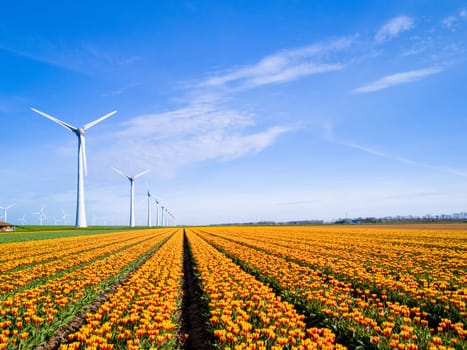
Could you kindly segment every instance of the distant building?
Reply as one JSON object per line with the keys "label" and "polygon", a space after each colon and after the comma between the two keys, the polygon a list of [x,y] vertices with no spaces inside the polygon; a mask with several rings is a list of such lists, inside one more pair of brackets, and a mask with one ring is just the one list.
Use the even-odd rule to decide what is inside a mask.
{"label": "distant building", "polygon": [[12,224],[11,224],[4,222],[0,221],[0,232],[13,231],[15,230],[15,226]]}

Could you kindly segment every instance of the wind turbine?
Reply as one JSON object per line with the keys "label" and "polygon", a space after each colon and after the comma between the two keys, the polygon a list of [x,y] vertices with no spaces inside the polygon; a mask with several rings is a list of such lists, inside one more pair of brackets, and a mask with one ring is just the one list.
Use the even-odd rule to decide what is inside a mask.
{"label": "wind turbine", "polygon": [[62,214],[63,214],[62,216],[63,222],[65,226],[68,225],[68,217],[70,217],[70,215],[66,214],[64,210],[62,210]]}
{"label": "wind turbine", "polygon": [[156,226],[159,226],[159,201],[158,203],[157,199],[155,199],[156,207]]}
{"label": "wind turbine", "polygon": [[150,200],[152,196],[151,195],[148,186],[146,186],[147,190],[147,201],[148,211],[147,226],[150,227],[152,226],[151,215],[151,205]]}
{"label": "wind turbine", "polygon": [[161,226],[165,226],[164,223],[164,209],[165,209],[163,205],[161,205]]}
{"label": "wind turbine", "polygon": [[172,222],[170,221],[170,217],[173,215],[170,213],[171,212],[167,210],[167,216],[166,220],[167,222],[167,226],[172,226]]}
{"label": "wind turbine", "polygon": [[113,168],[113,170],[124,177],[126,177],[130,182],[130,227],[135,227],[135,223],[134,204],[134,183],[136,179],[144,175],[149,172],[150,172],[150,169],[144,171],[136,175],[132,176],[127,175],[120,170],[115,168]]}
{"label": "wind turbine", "polygon": [[19,219],[21,223],[21,225],[25,225],[26,221],[26,216],[24,213],[23,216],[20,218]]}
{"label": "wind turbine", "polygon": [[168,226],[175,226],[175,220],[174,215],[170,212],[168,212],[168,214],[170,217],[170,225]]}
{"label": "wind turbine", "polygon": [[6,222],[7,222],[7,210],[11,208],[16,205],[16,203],[5,207],[0,207],[0,209],[2,209],[4,211],[3,216],[3,221]]}
{"label": "wind turbine", "polygon": [[87,173],[86,151],[85,134],[87,130],[104,120],[115,114],[118,111],[114,111],[86,124],[82,127],[79,128],[71,125],[59,119],[33,108],[30,108],[35,112],[51,120],[72,132],[78,137],[78,171],[77,197],[76,218],[75,227],[87,227],[84,191],[84,177]]}
{"label": "wind turbine", "polygon": [[44,210],[44,207],[41,207],[41,210],[38,212],[32,213],[34,214],[38,214],[39,216],[40,224],[42,227],[43,223],[43,219],[47,218],[46,217]]}

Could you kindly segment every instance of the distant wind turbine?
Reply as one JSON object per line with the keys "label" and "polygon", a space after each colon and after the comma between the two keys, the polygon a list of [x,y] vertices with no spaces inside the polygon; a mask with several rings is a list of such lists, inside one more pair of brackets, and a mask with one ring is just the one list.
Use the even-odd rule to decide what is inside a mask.
{"label": "distant wind turbine", "polygon": [[165,218],[166,222],[166,226],[169,226],[169,215],[170,213],[166,207],[166,214]]}
{"label": "distant wind turbine", "polygon": [[158,203],[157,199],[155,199],[156,207],[156,226],[159,226],[159,201]]}
{"label": "distant wind turbine", "polygon": [[24,213],[23,216],[20,218],[19,219],[21,223],[21,225],[25,225],[26,221],[26,216]]}
{"label": "distant wind turbine", "polygon": [[168,214],[170,218],[168,225],[169,223],[169,226],[175,226],[175,220],[174,215],[170,212],[168,212]]}
{"label": "distant wind turbine", "polygon": [[3,211],[3,221],[6,222],[7,222],[7,210],[11,208],[16,205],[16,203],[5,207],[0,207]]}
{"label": "distant wind turbine", "polygon": [[165,209],[163,205],[161,205],[161,226],[165,226],[164,221],[164,209]]}
{"label": "distant wind turbine", "polygon": [[148,186],[147,187],[147,201],[148,213],[147,222],[147,226],[150,227],[152,226],[151,209],[151,205],[150,200],[152,196],[151,195]]}
{"label": "distant wind turbine", "polygon": [[84,177],[87,173],[86,151],[85,134],[86,131],[97,124],[115,114],[118,111],[114,111],[86,124],[82,127],[79,128],[71,125],[59,119],[33,108],[30,108],[35,112],[51,120],[72,132],[78,137],[78,173],[77,196],[76,219],[75,227],[87,227],[84,191]]}
{"label": "distant wind turbine", "polygon": [[136,175],[132,176],[127,175],[120,170],[115,168],[113,168],[113,170],[124,177],[126,177],[130,182],[130,227],[135,227],[134,200],[134,183],[136,179],[150,172],[150,169],[144,171]]}
{"label": "distant wind turbine", "polygon": [[64,210],[62,210],[62,214],[63,214],[61,218],[63,219],[63,221],[64,225],[68,225],[68,217],[70,217],[70,215],[66,214]]}
{"label": "distant wind turbine", "polygon": [[38,215],[39,215],[40,224],[42,227],[43,223],[43,220],[47,218],[46,217],[44,210],[44,207],[41,207],[41,210],[38,212],[32,213]]}

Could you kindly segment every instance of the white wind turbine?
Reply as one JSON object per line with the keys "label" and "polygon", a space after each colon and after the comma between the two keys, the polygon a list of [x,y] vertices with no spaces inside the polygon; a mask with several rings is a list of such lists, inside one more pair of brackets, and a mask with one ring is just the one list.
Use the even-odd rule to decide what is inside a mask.
{"label": "white wind turbine", "polygon": [[172,213],[170,212],[168,212],[168,214],[170,218],[169,222],[169,226],[175,226],[175,219]]}
{"label": "white wind turbine", "polygon": [[61,217],[63,221],[64,225],[68,225],[68,217],[69,219],[70,215],[66,214],[64,210],[62,210],[62,217]]}
{"label": "white wind turbine", "polygon": [[147,222],[147,226],[150,227],[152,226],[151,213],[151,205],[150,200],[152,196],[151,195],[148,186],[147,187],[147,199],[148,213]]}
{"label": "white wind turbine", "polygon": [[150,169],[144,171],[136,175],[132,176],[127,175],[120,170],[115,168],[113,168],[113,170],[124,177],[126,177],[130,182],[130,227],[135,227],[134,200],[134,183],[136,179],[144,175],[149,172],[150,172]]}
{"label": "white wind turbine", "polygon": [[156,207],[156,227],[159,226],[159,201],[158,203],[157,199],[155,199]]}
{"label": "white wind turbine", "polygon": [[23,216],[20,218],[19,219],[21,223],[21,225],[25,225],[26,221],[26,216],[24,213]]}
{"label": "white wind turbine", "polygon": [[79,128],[71,125],[59,119],[33,108],[30,108],[35,112],[51,120],[72,132],[78,137],[78,173],[77,196],[76,218],[75,227],[87,227],[84,191],[84,177],[87,173],[86,154],[85,132],[93,126],[115,114],[118,111],[114,111],[86,124],[82,127]]}
{"label": "white wind turbine", "polygon": [[169,219],[170,211],[169,213],[168,209],[166,209],[166,226],[169,226]]}
{"label": "white wind turbine", "polygon": [[0,207],[3,211],[3,221],[6,222],[7,222],[7,210],[11,208],[16,205],[16,203],[5,207]]}
{"label": "white wind turbine", "polygon": [[38,212],[32,213],[35,214],[39,215],[40,224],[41,226],[43,225],[43,221],[46,217],[44,210],[44,207],[41,207],[41,210]]}
{"label": "white wind turbine", "polygon": [[164,221],[164,210],[165,208],[162,204],[161,207],[161,226],[165,226]]}

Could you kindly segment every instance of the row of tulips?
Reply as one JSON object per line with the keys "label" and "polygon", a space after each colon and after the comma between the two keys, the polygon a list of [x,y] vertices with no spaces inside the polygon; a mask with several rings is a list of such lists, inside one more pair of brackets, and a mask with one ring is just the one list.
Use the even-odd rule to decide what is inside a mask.
{"label": "row of tulips", "polygon": [[[436,348],[441,349],[449,347],[461,349],[466,347],[464,326],[462,322],[453,323],[448,319],[441,319],[437,329],[430,329],[431,323],[430,316],[418,307],[388,301],[385,292],[380,295],[374,294],[367,290],[356,290],[351,283],[338,280],[332,276],[273,254],[238,243],[234,242],[241,233],[237,232],[235,238],[225,239],[226,231],[218,227],[197,231],[206,240],[235,259],[240,264],[277,288],[286,299],[305,309],[308,316],[319,324],[331,327],[336,333],[339,340],[353,347],[362,344],[366,346],[384,349],[401,349]],[[230,233],[236,230],[232,227]],[[274,231],[270,229],[272,236]]]}
{"label": "row of tulips", "polygon": [[182,269],[183,249],[183,232],[180,228],[173,236],[142,265],[137,269],[125,283],[119,286],[106,302],[101,305],[97,312],[86,314],[87,323],[75,333],[69,335],[69,343],[61,345],[60,350],[97,349],[174,349],[178,347],[177,333],[179,321],[178,316],[181,302],[183,273]]}
{"label": "row of tulips", "polygon": [[[35,241],[44,254],[31,257],[27,257],[22,259],[14,254],[10,254],[12,260],[5,262],[3,267],[10,266],[10,270],[3,272],[0,276],[0,296],[6,297],[16,290],[32,282],[35,284],[39,283],[38,279],[44,279],[44,281],[58,273],[65,272],[83,264],[89,263],[94,260],[140,242],[148,238],[146,233],[134,233],[136,235],[126,238],[127,234],[109,235],[103,235],[101,239],[96,240],[96,236],[88,237],[84,236],[82,242],[76,239],[70,240],[64,239],[65,243],[72,243],[71,245],[67,244],[63,247],[53,247],[54,243],[59,243],[61,242],[50,242],[51,246],[48,245],[46,241]],[[1,251],[5,252],[9,252],[10,244],[0,245]],[[27,252],[27,247],[25,247],[22,253]],[[37,246],[33,248],[37,252]]]}
{"label": "row of tulips", "polygon": [[214,347],[221,349],[344,349],[341,345],[335,343],[335,336],[328,328],[306,328],[303,315],[299,314],[290,303],[283,301],[274,293],[270,287],[255,279],[252,275],[245,272],[231,260],[200,238],[193,230],[189,229],[187,235],[190,247],[203,292],[209,301],[210,323],[215,341]]}
{"label": "row of tulips", "polygon": [[312,268],[338,276],[340,280],[355,281],[353,285],[363,290],[368,289],[378,294],[384,289],[388,298],[393,301],[408,302],[413,305],[419,306],[427,312],[436,313],[443,317],[456,321],[467,318],[466,304],[467,300],[465,289],[467,281],[467,261],[464,256],[467,245],[462,232],[415,231],[411,230],[394,231],[363,228],[342,231],[332,227],[307,229],[289,227],[285,233],[283,227],[265,231],[258,228],[244,228],[241,232],[227,228],[220,232],[223,236],[228,236],[237,241],[305,265]]}
{"label": "row of tulips", "polygon": [[[66,237],[57,238],[53,239],[33,240],[22,242],[6,243],[0,245],[0,273],[3,273],[26,266],[52,260],[59,259],[67,255],[82,251],[90,250],[105,244],[110,244],[114,242],[122,242],[121,232],[117,233],[113,233],[105,234],[105,239],[96,240],[94,235],[89,235]],[[135,236],[141,235],[141,232],[135,232]]]}
{"label": "row of tulips", "polygon": [[[172,234],[173,230],[166,229],[157,231],[145,230],[144,235],[140,237],[139,242],[116,251],[109,247],[109,254],[104,254],[100,258],[62,275],[56,276],[36,286],[19,290],[0,300],[0,349],[32,349],[54,334],[57,329],[71,320],[77,312],[81,310],[114,283],[133,268]],[[133,235],[136,231],[121,233],[121,239],[125,241]],[[105,235],[95,235],[96,240],[105,239]]]}

